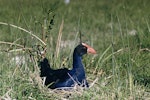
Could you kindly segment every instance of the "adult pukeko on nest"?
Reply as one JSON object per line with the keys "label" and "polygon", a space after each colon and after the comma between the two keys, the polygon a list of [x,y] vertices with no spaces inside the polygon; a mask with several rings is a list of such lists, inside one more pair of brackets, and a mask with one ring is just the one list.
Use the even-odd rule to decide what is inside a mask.
{"label": "adult pukeko on nest", "polygon": [[40,76],[42,77],[46,77],[45,84],[47,86],[52,89],[66,87],[72,87],[76,84],[78,84],[80,86],[87,87],[89,86],[87,82],[85,74],[84,67],[82,63],[82,57],[83,55],[88,53],[95,54],[96,54],[96,51],[91,47],[84,43],[79,44],[74,50],[73,57],[73,68],[70,70],[66,68],[54,70],[55,69],[51,69],[50,65],[47,59],[48,58],[45,58],[40,62],[41,72]]}

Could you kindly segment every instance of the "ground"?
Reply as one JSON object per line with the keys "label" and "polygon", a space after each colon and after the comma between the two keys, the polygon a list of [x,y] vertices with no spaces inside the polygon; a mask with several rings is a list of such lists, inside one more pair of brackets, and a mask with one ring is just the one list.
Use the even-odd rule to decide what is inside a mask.
{"label": "ground", "polygon": [[[76,99],[110,100],[123,99],[135,100],[139,99],[148,100],[150,97],[150,60],[150,16],[149,7],[150,1],[148,0],[83,0],[71,0],[67,3],[63,0],[15,0],[0,0],[0,64],[0,99],[4,100],[19,99],[19,100],[26,99],[42,100],[61,99]],[[87,55],[83,57],[83,61],[85,68],[88,82],[90,83],[91,87],[86,89],[76,86],[73,90],[65,91],[51,90],[43,86],[41,78],[39,76],[38,60],[41,55],[37,55],[37,53],[46,51],[45,56],[49,59],[51,64],[54,69],[66,67],[71,69],[72,65],[72,53],[74,48],[79,42],[79,33],[82,33],[82,41],[92,46],[97,51],[97,55]]]}

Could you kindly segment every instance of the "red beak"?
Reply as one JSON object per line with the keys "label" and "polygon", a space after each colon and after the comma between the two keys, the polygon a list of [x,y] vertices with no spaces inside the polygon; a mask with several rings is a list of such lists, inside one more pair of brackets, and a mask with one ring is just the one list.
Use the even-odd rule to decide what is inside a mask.
{"label": "red beak", "polygon": [[93,48],[88,45],[84,43],[81,44],[86,47],[87,47],[87,53],[94,54],[96,54],[96,52]]}

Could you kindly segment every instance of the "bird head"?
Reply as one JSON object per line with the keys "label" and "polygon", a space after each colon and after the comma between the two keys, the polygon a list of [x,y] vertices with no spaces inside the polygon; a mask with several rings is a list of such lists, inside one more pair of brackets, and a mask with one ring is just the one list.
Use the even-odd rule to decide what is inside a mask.
{"label": "bird head", "polygon": [[82,43],[78,45],[75,49],[76,53],[81,56],[83,56],[83,55],[88,53],[92,54],[96,54],[96,51],[90,46],[84,43]]}

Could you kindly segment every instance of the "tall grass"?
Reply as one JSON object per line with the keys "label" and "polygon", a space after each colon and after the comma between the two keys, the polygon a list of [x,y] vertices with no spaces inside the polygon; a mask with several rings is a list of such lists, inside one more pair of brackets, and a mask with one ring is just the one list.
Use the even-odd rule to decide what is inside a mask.
{"label": "tall grass", "polygon": [[[28,100],[32,99],[36,100],[67,99],[80,100],[86,99],[91,100],[112,100],[121,99],[134,100],[141,99],[146,100],[150,98],[149,87],[150,89],[150,70],[149,72],[150,65],[149,61],[150,57],[150,39],[149,41],[150,35],[149,5],[149,0],[142,1],[131,1],[127,0],[113,1],[104,0],[100,1],[95,0],[89,1],[71,1],[70,4],[66,5],[62,1],[52,0],[51,2],[47,1],[30,0],[24,1],[18,1],[0,0],[1,13],[0,20],[0,64],[1,62],[0,71],[0,99],[9,99]],[[96,49],[97,53],[95,56],[87,55],[83,57],[83,61],[86,71],[87,79],[90,84],[90,88],[86,89],[80,87],[76,87],[69,91],[63,91],[49,89],[43,85],[43,82],[39,76],[40,70],[39,72],[38,62],[41,56],[47,57],[50,61],[51,67],[55,69],[65,67],[72,68],[72,56],[73,50],[76,44],[80,42],[78,41],[80,29],[82,33],[82,41],[91,45]],[[19,59],[19,63],[15,61],[17,56]],[[63,42],[67,46],[61,46]]]}

